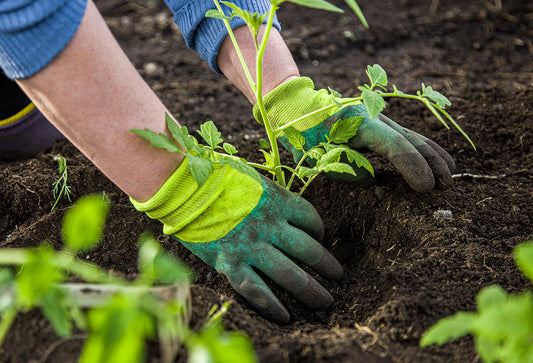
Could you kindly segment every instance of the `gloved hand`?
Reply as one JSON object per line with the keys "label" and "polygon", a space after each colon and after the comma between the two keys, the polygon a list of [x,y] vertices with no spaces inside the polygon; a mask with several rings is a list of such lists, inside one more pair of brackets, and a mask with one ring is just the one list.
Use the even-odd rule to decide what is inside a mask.
{"label": "gloved hand", "polygon": [[287,323],[291,316],[254,269],[261,271],[307,306],[316,309],[325,308],[333,302],[332,296],[313,278],[292,261],[289,256],[309,266],[325,278],[340,279],[343,273],[342,267],[317,240],[323,236],[323,224],[318,214],[310,203],[278,186],[265,178],[261,178],[261,182],[226,165],[214,165],[214,170],[206,182],[199,187],[191,174],[186,158],[179,167],[154,196],[146,202],[131,201],[139,211],[144,211],[152,218],[160,220],[164,225],[163,231],[181,242],[184,246],[228,278],[234,289],[265,317],[280,323]]}
{"label": "gloved hand", "polygon": [[[371,120],[364,104],[345,106],[340,111],[336,112],[335,108],[319,112],[296,123],[293,127],[301,132],[306,141],[305,148],[307,150],[325,140],[331,127],[337,120],[355,116],[363,116],[363,120],[356,135],[345,144],[352,148],[367,148],[387,158],[398,170],[410,186],[416,191],[423,192],[433,189],[436,182],[441,186],[450,186],[453,181],[451,175],[455,169],[455,164],[453,158],[437,144],[431,140],[399,125],[382,114]],[[282,84],[266,95],[264,99],[267,116],[275,128],[286,124],[304,115],[332,104],[331,96],[327,90],[315,90],[311,79],[304,77],[299,77]],[[356,183],[368,181],[369,172],[352,164],[357,177],[346,174],[329,174],[335,179]],[[302,152],[293,148],[285,137],[281,137],[280,142],[294,155],[296,162],[301,158]],[[257,103],[254,107],[254,115],[257,120],[262,123],[262,119]]]}

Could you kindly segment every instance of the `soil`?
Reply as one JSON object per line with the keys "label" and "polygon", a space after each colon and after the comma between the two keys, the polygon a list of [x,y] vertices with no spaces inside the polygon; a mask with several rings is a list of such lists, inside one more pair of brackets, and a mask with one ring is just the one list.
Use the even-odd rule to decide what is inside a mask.
{"label": "soil", "polygon": [[[102,245],[82,258],[131,277],[136,274],[137,238],[145,230],[153,232],[167,249],[182,259],[197,273],[193,291],[193,326],[199,326],[211,306],[229,300],[232,307],[224,318],[228,329],[245,331],[252,339],[260,361],[290,362],[392,362],[461,362],[478,361],[471,337],[466,337],[440,347],[419,348],[420,335],[436,321],[461,310],[475,310],[475,296],[485,285],[498,284],[511,293],[533,288],[514,265],[512,247],[533,237],[533,2],[526,0],[504,0],[502,9],[494,8],[494,1],[472,0],[382,0],[377,7],[372,0],[358,1],[372,28],[365,30],[351,14],[332,14],[284,4],[278,14],[283,26],[282,32],[303,74],[311,77],[319,88],[330,86],[347,97],[356,93],[356,86],[365,82],[364,70],[368,64],[380,63],[389,73],[389,80],[404,91],[415,92],[423,82],[447,95],[454,105],[449,110],[479,148],[475,152],[455,129],[445,130],[420,103],[389,101],[386,114],[405,126],[426,135],[444,147],[456,159],[458,175],[452,188],[420,194],[412,191],[385,158],[369,155],[378,173],[372,186],[356,187],[320,178],[304,195],[320,212],[327,230],[323,243],[342,263],[346,276],[339,282],[321,281],[336,298],[330,312],[310,312],[273,285],[294,319],[282,327],[261,318],[231,288],[225,278],[162,233],[160,224],[135,211],[125,196],[67,141],[58,141],[52,149],[29,159],[1,163],[0,182],[0,247],[33,247],[45,239],[59,249],[61,220],[70,203],[65,198],[53,212],[51,186],[57,177],[54,155],[60,153],[67,158],[70,184],[75,198],[91,193],[106,193],[113,202]],[[141,74],[171,111],[183,123],[195,130],[201,122],[214,119],[225,139],[236,145],[244,157],[262,161],[257,141],[266,135],[254,120],[247,100],[223,77],[210,70],[186,45],[172,22],[172,16],[162,1],[100,0],[96,2],[117,39]],[[38,310],[19,315],[0,350],[0,362],[75,362],[83,340],[60,340]],[[436,220],[433,212],[442,209],[453,212],[453,220]],[[159,354],[155,344],[150,344],[149,361],[157,363]]]}

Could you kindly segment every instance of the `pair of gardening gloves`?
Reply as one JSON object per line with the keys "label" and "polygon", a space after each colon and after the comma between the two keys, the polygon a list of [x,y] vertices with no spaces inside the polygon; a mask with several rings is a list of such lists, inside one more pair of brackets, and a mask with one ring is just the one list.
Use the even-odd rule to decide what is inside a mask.
{"label": "pair of gardening gloves", "polygon": [[[312,309],[323,309],[332,304],[333,299],[329,292],[295,262],[307,265],[320,275],[328,279],[340,279],[344,273],[341,265],[319,242],[323,234],[323,225],[320,216],[310,203],[263,177],[255,179],[226,165],[216,165],[205,183],[199,186],[193,178],[186,158],[179,167],[156,194],[146,202],[132,201],[135,207],[164,224],[164,233],[170,235],[219,272],[225,275],[234,289],[265,317],[279,323],[287,323],[291,316],[264,281],[259,271],[286,290],[295,298]],[[387,157],[416,191],[427,191],[434,187],[436,178],[442,184],[450,184],[454,161],[442,148],[426,138],[402,127],[382,115],[370,120],[364,105],[348,106],[338,112],[322,112],[293,126],[303,132],[306,142],[305,147],[309,148],[324,140],[332,124],[341,117],[364,116],[357,135],[347,142],[349,147],[367,148]],[[267,114],[275,125],[281,125],[328,104],[332,101],[325,90],[315,91],[313,83],[309,78],[298,78],[278,86],[265,97]],[[357,176],[355,183],[366,177],[366,172],[354,166]],[[285,141],[285,145],[297,158],[300,152]],[[260,122],[259,112],[254,107],[254,113]]]}

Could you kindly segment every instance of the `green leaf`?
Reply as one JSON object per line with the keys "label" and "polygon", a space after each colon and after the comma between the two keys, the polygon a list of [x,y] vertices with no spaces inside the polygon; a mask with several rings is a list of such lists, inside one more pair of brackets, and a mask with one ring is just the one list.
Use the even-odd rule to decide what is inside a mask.
{"label": "green leaf", "polygon": [[423,90],[422,96],[424,96],[435,102],[440,109],[444,109],[446,106],[450,106],[451,102],[443,95],[439,92],[435,90],[433,90],[431,86],[427,86],[427,88],[423,83],[422,86],[422,92]]}
{"label": "green leaf", "polygon": [[309,150],[308,149],[307,156],[311,158],[311,159],[318,160],[325,154],[325,151],[321,148],[316,147]]}
{"label": "green leaf", "polygon": [[218,145],[223,142],[222,137],[221,139],[221,134],[218,130],[213,121],[209,121],[200,125],[201,130],[197,131],[200,136],[207,142],[210,147],[214,149],[218,147],[220,148]]}
{"label": "green leaf", "polygon": [[376,85],[380,85],[381,86],[386,87],[388,83],[386,71],[378,64],[374,64],[373,66],[367,66],[367,70],[366,72],[371,82],[372,86]]}
{"label": "green leaf", "polygon": [[477,307],[479,312],[482,313],[488,309],[497,305],[502,305],[507,301],[508,295],[500,286],[496,285],[492,285],[484,288],[480,291],[476,297]]}
{"label": "green leaf", "polygon": [[475,313],[465,312],[459,312],[454,315],[440,320],[426,331],[423,335],[420,341],[420,346],[423,347],[433,344],[441,345],[450,340],[456,339],[471,333],[473,323],[476,318]]}
{"label": "green leaf", "polygon": [[269,149],[270,147],[270,143],[266,140],[262,138],[259,141],[260,147],[264,149]]}
{"label": "green leaf", "polygon": [[199,186],[203,185],[213,171],[213,165],[210,159],[205,158],[188,153],[187,155],[188,159],[188,165],[191,171],[192,175]]}
{"label": "green leaf", "polygon": [[183,263],[167,253],[155,239],[150,234],[142,234],[139,240],[140,245],[139,254],[139,270],[141,271],[143,280],[167,284],[173,284],[177,282],[190,282],[191,272]]}
{"label": "green leaf", "polygon": [[360,153],[355,150],[347,148],[345,151],[347,158],[350,163],[354,163],[355,162],[358,167],[362,167],[364,168],[371,173],[372,176],[374,176],[374,171],[373,167],[370,162],[364,155]]}
{"label": "green leaf", "polygon": [[274,160],[272,155],[271,152],[267,152],[266,150],[260,149],[261,153],[262,152],[265,159],[265,165],[270,167],[274,167]]}
{"label": "green leaf", "polygon": [[226,158],[227,161],[230,166],[231,167],[242,173],[251,177],[255,180],[259,182],[261,181],[261,178],[258,172],[244,161],[231,159],[232,158]]}
{"label": "green leaf", "polygon": [[214,18],[222,20],[230,20],[232,17],[227,16],[221,12],[215,9],[210,9],[212,10],[208,10],[205,14],[205,17],[212,18]]}
{"label": "green leaf", "polygon": [[109,211],[109,203],[100,196],[95,194],[82,197],[67,211],[63,220],[62,231],[62,237],[68,250],[75,252],[92,248],[100,241],[105,226],[105,222]]}
{"label": "green leaf", "polygon": [[530,281],[533,282],[533,241],[528,241],[521,244],[516,247],[514,252],[515,260],[519,268]]}
{"label": "green leaf", "polygon": [[92,309],[88,313],[90,336],[86,339],[79,363],[107,362],[122,363],[141,362],[146,338],[154,337],[155,325],[152,317],[139,306],[139,298],[135,296],[118,294],[113,296],[109,303],[101,307]]}
{"label": "green leaf", "polygon": [[293,127],[289,127],[283,130],[284,136],[286,136],[290,143],[298,150],[303,151],[305,143],[305,139],[301,133]]}
{"label": "green leaf", "polygon": [[29,261],[25,264],[16,277],[16,284],[18,300],[19,304],[24,308],[29,308],[33,307],[39,303],[41,297],[51,288],[53,284],[63,281],[65,276],[54,264],[56,251],[49,245],[43,245],[32,251]]}
{"label": "green leaf", "polygon": [[335,12],[342,13],[344,13],[344,11],[336,6],[324,0],[289,0],[287,1],[298,5],[299,5],[317,9]]}
{"label": "green leaf", "polygon": [[232,145],[228,143],[224,143],[223,146],[224,149],[226,153],[230,154],[228,155],[233,155],[237,153],[237,149]]}
{"label": "green leaf", "polygon": [[373,119],[380,114],[385,107],[385,103],[384,99],[381,95],[374,91],[364,90],[362,94],[363,101],[369,113],[371,119]]}
{"label": "green leaf", "polygon": [[61,337],[66,337],[70,336],[72,329],[72,325],[70,316],[69,305],[70,305],[68,291],[58,288],[50,288],[40,298],[41,309],[45,317],[49,320],[53,327],[56,334]]}
{"label": "green leaf", "polygon": [[356,176],[355,172],[351,166],[347,164],[338,162],[336,163],[331,163],[325,166],[323,169],[324,172],[328,172],[345,173],[350,174]]}
{"label": "green leaf", "polygon": [[190,135],[186,126],[179,126],[168,113],[166,115],[167,126],[171,132],[172,135],[180,145],[188,151],[193,150],[199,154],[200,154],[200,149],[199,149],[197,140],[192,136]]}
{"label": "green leaf", "polygon": [[139,129],[132,129],[128,131],[130,131],[150,141],[151,145],[160,148],[166,149],[170,152],[176,152],[180,151],[179,147],[171,140],[165,135],[161,133],[158,134],[148,129],[143,130]]}
{"label": "green leaf", "polygon": [[328,141],[338,144],[343,144],[349,141],[353,137],[357,134],[357,131],[360,125],[363,120],[363,116],[355,116],[344,119],[341,119],[334,123],[331,128],[330,133],[328,137]]}
{"label": "green leaf", "polygon": [[316,167],[320,170],[324,170],[325,167],[329,164],[335,163],[339,162],[341,154],[345,151],[343,147],[334,147],[337,145],[329,145],[330,147],[325,154],[324,153],[321,157],[317,162]]}
{"label": "green leaf", "polygon": [[365,28],[369,28],[369,26],[365,17],[359,6],[355,0],[345,0],[345,3],[349,6],[359,19]]}
{"label": "green leaf", "polygon": [[320,173],[321,172],[315,169],[309,168],[302,166],[300,166],[297,171],[297,174],[300,179],[307,178],[305,177],[310,177],[314,175],[316,175]]}

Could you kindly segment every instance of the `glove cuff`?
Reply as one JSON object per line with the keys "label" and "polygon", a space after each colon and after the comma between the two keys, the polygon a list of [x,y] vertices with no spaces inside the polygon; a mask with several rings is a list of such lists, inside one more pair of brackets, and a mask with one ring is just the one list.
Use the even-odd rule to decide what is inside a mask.
{"label": "glove cuff", "polygon": [[[302,116],[324,107],[332,103],[331,95],[324,89],[316,91],[312,80],[307,77],[298,77],[280,85],[266,95],[263,99],[267,115],[274,129],[284,125]],[[336,111],[334,109],[330,109],[318,113],[310,117],[304,119],[294,124],[295,128],[300,131],[304,131],[317,125]],[[263,120],[257,103],[252,110],[255,118],[259,123],[263,124]]]}
{"label": "glove cuff", "polygon": [[227,165],[213,164],[213,171],[205,183],[199,186],[194,179],[188,165],[188,158],[185,158],[178,168],[163,185],[157,193],[147,201],[139,202],[129,198],[136,209],[147,214],[150,218],[160,220],[164,225],[163,230],[165,234],[174,235],[184,241],[191,242],[209,242],[223,237],[240,223],[255,207],[259,201],[263,191],[261,184],[252,178],[241,173]]}

